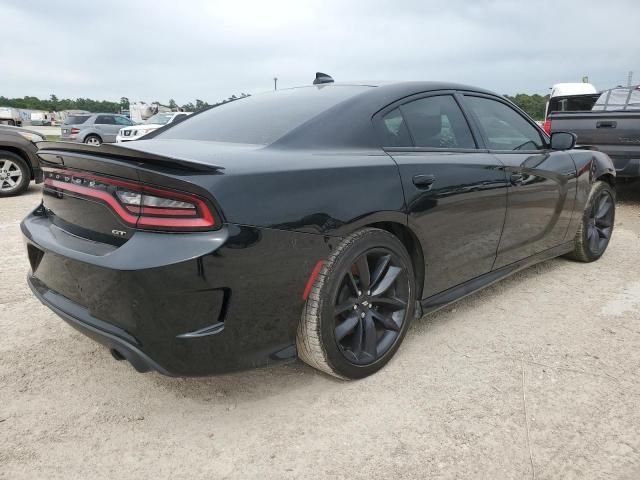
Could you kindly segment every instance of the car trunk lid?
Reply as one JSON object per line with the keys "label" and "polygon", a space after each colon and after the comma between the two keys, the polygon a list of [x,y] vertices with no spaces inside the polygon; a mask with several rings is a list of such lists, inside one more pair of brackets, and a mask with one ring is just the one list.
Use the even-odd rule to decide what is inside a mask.
{"label": "car trunk lid", "polygon": [[221,222],[212,198],[198,180],[206,173],[215,174],[224,170],[220,166],[175,155],[167,155],[115,145],[102,145],[98,147],[82,144],[59,142],[40,142],[38,154],[42,161],[45,183],[43,191],[43,205],[54,224],[72,234],[93,241],[120,245],[127,241],[138,229],[173,231],[211,230]]}

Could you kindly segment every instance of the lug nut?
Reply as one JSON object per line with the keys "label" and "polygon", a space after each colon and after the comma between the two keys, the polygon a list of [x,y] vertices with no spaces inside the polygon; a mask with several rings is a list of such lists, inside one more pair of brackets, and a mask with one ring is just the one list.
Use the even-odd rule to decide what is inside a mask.
{"label": "lug nut", "polygon": [[357,304],[353,306],[353,309],[356,310],[358,309],[358,305]]}
{"label": "lug nut", "polygon": [[364,318],[365,317],[365,313],[363,313],[365,312],[361,313],[361,318]]}

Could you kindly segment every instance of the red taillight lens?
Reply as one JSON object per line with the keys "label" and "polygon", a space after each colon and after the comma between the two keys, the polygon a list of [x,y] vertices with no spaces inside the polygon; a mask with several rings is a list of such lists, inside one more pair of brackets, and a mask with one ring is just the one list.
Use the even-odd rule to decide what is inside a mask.
{"label": "red taillight lens", "polygon": [[80,129],[78,128],[73,127],[72,129],[71,127],[70,134],[75,135],[73,134],[78,134],[80,131]]}
{"label": "red taillight lens", "polygon": [[45,186],[56,190],[69,192],[96,199],[106,204],[127,224],[137,228],[157,230],[210,230],[216,227],[215,217],[206,201],[194,194],[173,191],[86,173],[44,168],[45,178]]}
{"label": "red taillight lens", "polygon": [[552,120],[548,119],[544,122],[543,127],[544,131],[549,135],[551,134],[551,121]]}

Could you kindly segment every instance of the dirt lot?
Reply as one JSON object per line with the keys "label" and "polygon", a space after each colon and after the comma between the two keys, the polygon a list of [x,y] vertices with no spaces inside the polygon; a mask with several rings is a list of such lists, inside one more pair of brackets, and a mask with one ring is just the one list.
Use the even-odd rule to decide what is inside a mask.
{"label": "dirt lot", "polygon": [[397,356],[383,371],[363,381],[343,384],[300,364],[203,379],[173,379],[154,374],[140,374],[73,330],[32,297],[24,281],[28,266],[19,231],[19,220],[38,202],[40,191],[33,185],[26,196],[0,200],[0,233],[3,255],[0,286],[0,479],[76,478],[336,478],[640,479],[640,184],[621,189],[614,238],[606,255],[598,262],[586,265],[558,259],[535,266],[437,313],[415,322]]}

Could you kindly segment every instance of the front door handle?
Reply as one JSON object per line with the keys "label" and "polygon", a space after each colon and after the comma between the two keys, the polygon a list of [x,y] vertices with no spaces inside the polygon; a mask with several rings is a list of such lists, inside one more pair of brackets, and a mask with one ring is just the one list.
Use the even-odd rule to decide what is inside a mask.
{"label": "front door handle", "polygon": [[430,174],[424,174],[420,175],[415,175],[412,180],[415,186],[420,189],[430,189],[432,185],[435,181],[435,176]]}
{"label": "front door handle", "polygon": [[615,121],[598,121],[596,124],[596,128],[616,128],[617,126],[617,122]]}
{"label": "front door handle", "polygon": [[520,185],[523,183],[524,179],[524,175],[522,174],[516,173],[512,173],[510,176],[510,183],[515,186]]}

